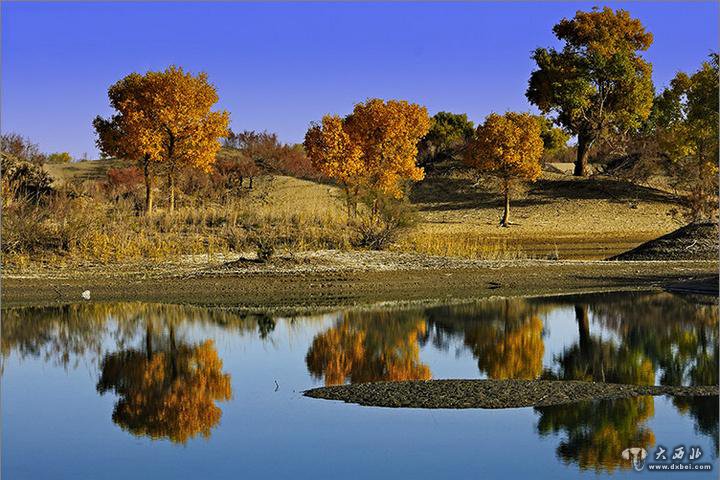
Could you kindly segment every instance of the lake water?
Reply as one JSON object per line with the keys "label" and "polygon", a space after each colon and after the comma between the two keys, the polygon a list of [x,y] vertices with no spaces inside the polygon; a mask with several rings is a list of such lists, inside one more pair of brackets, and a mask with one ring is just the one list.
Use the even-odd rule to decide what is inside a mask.
{"label": "lake water", "polygon": [[611,475],[616,479],[638,475],[620,453],[628,447],[645,447],[651,460],[660,444],[672,453],[675,446],[699,447],[703,455],[693,463],[711,463],[713,472],[647,472],[660,478],[717,478],[718,397],[644,397],[552,407],[497,410],[435,410],[374,408],[302,397],[302,390],[325,384],[366,381],[441,378],[556,378],[643,384],[710,385],[718,384],[718,310],[714,299],[685,297],[664,293],[611,293],[530,299],[498,299],[450,306],[351,310],[304,316],[244,315],[227,310],[140,303],[103,304],[91,302],[61,307],[3,309],[2,327],[2,479],[227,478],[435,478],[569,478]]}

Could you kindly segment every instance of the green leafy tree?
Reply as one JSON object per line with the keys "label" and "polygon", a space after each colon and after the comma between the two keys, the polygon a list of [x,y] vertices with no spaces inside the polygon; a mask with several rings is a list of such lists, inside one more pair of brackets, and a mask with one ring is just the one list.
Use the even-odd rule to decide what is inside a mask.
{"label": "green leafy tree", "polygon": [[720,92],[718,77],[718,53],[710,55],[710,60],[703,63],[698,71],[690,75],[683,72],[678,73],[669,86],[656,98],[652,121],[657,133],[661,150],[669,161],[671,178],[676,189],[683,193],[686,202],[688,219],[694,221],[713,218],[716,213],[718,205],[718,132],[718,96]]}
{"label": "green leafy tree", "polygon": [[418,146],[419,153],[418,158],[420,165],[426,167],[442,161],[455,158],[461,151],[474,134],[474,123],[468,119],[466,114],[457,114],[443,111],[436,114],[432,117],[430,130],[421,140]]}
{"label": "green leafy tree", "polygon": [[573,19],[562,19],[552,30],[557,38],[565,43],[561,51],[551,48],[539,48],[531,55],[538,67],[530,76],[527,98],[545,114],[556,114],[555,122],[577,137],[577,155],[574,172],[577,176],[586,175],[589,152],[594,143],[608,133],[636,129],[648,118],[652,107],[654,91],[651,77],[652,67],[639,53],[648,49],[654,38],[638,20],[631,17],[627,11],[620,9],[616,11],[606,7],[601,10],[594,8],[589,12],[578,11]]}
{"label": "green leafy tree", "polygon": [[563,129],[555,126],[553,120],[549,118],[541,116],[537,116],[541,131],[540,133],[543,143],[544,151],[544,155],[553,155],[568,148],[566,143],[570,140],[570,135],[566,133]]}

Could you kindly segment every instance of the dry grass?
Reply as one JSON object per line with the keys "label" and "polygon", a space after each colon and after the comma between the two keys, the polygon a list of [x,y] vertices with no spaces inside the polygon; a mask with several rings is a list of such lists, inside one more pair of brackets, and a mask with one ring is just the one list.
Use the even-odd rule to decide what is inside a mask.
{"label": "dry grass", "polygon": [[408,235],[396,246],[396,250],[440,256],[449,256],[473,259],[488,260],[516,260],[529,258],[528,254],[519,246],[506,239],[493,240],[475,232],[463,232],[455,234],[437,233],[430,233],[420,230],[416,230]]}
{"label": "dry grass", "polygon": [[530,257],[547,257],[558,256],[562,259],[598,259],[608,257],[674,230],[679,227],[671,214],[678,201],[666,192],[600,176],[580,179],[565,175],[545,172],[537,182],[529,186],[526,193],[514,197],[511,206],[511,228],[503,228],[499,225],[502,212],[502,198],[484,185],[475,185],[475,179],[459,172],[451,174],[427,179],[415,188],[412,195],[413,202],[420,210],[423,221],[417,234],[431,238],[418,243],[447,245],[439,248],[472,258],[477,248],[489,248],[493,245],[507,245],[510,251],[520,250]]}
{"label": "dry grass", "polygon": [[[27,210],[14,215],[7,208],[3,219],[4,263],[18,265],[40,261],[51,263],[94,261],[107,263],[171,258],[183,255],[208,255],[255,251],[257,234],[271,237],[276,251],[352,249],[352,234],[338,190],[327,184],[282,176],[256,178],[254,189],[224,205],[187,199],[173,216],[161,210],[149,216],[139,216],[127,205],[95,201],[89,198],[68,199],[46,212]],[[514,225],[508,229],[499,227],[502,206],[500,197],[488,189],[475,185],[472,178],[457,172],[426,179],[413,190],[410,200],[419,210],[419,225],[390,247],[396,251],[489,260],[533,258],[584,259],[606,258],[678,228],[669,213],[676,206],[672,197],[659,190],[627,184],[610,178],[578,179],[548,172],[522,196],[514,199],[511,212]],[[105,177],[107,169],[117,165],[109,160],[47,166],[62,185],[78,179],[96,181]]]}
{"label": "dry grass", "polygon": [[100,160],[88,160],[69,163],[55,164],[49,163],[42,166],[55,180],[56,184],[61,184],[71,179],[84,181],[89,180],[105,180],[107,172],[110,168],[128,167],[131,163],[128,161],[113,159],[102,159]]}
{"label": "dry grass", "polygon": [[35,206],[19,202],[6,209],[3,216],[3,260],[5,264],[21,268],[32,262],[38,262],[57,265],[87,261],[106,263],[141,261],[145,259],[164,260],[186,255],[205,255],[210,258],[217,254],[236,252],[251,252],[256,249],[258,235],[271,240],[274,246],[281,250],[348,249],[350,244],[345,218],[339,208],[321,208],[308,202],[299,203],[292,211],[287,205],[274,204],[263,187],[258,189],[258,193],[250,197],[238,199],[226,205],[206,204],[199,208],[186,206],[171,214],[161,209],[150,215],[139,215],[129,206],[122,203],[103,202],[90,198],[56,198],[49,205]]}

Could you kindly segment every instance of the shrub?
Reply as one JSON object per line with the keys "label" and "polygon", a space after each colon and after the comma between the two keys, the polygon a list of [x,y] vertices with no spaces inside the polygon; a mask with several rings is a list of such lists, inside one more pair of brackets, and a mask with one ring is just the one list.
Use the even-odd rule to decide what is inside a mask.
{"label": "shrub", "polygon": [[46,159],[47,163],[59,164],[66,163],[70,163],[72,160],[72,158],[68,152],[57,152],[48,155]]}
{"label": "shrub", "polygon": [[19,160],[16,156],[5,154],[0,154],[1,160],[3,205],[8,205],[11,200],[15,200],[26,199],[36,204],[52,193],[52,178],[42,167],[23,160]]}
{"label": "shrub", "polygon": [[12,133],[0,134],[0,152],[10,155],[19,160],[28,162],[39,166],[45,162],[45,156],[40,151],[38,145],[25,138],[20,135]]}
{"label": "shrub", "polygon": [[269,229],[265,228],[255,231],[249,238],[250,242],[254,245],[258,261],[267,262],[274,256],[278,239],[275,232],[271,232]]}
{"label": "shrub", "polygon": [[385,249],[397,240],[401,234],[413,228],[418,222],[417,210],[405,199],[398,200],[388,196],[376,194],[363,197],[364,208],[350,221],[350,225],[355,234],[353,241],[354,246],[380,250]]}
{"label": "shrub", "polygon": [[107,178],[106,183],[108,191],[114,196],[121,196],[136,190],[144,184],[144,176],[142,171],[138,167],[132,166],[131,167],[121,168],[110,168],[107,172]]}
{"label": "shrub", "polygon": [[316,170],[311,161],[307,156],[302,145],[284,145],[280,150],[276,158],[274,159],[273,166],[276,171],[280,173],[298,178],[313,179],[319,179],[323,176]]}

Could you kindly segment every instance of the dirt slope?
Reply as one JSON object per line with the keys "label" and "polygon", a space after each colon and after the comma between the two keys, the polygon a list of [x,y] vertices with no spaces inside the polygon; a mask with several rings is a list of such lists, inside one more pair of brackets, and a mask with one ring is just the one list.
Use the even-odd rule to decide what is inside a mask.
{"label": "dirt slope", "polygon": [[719,247],[718,234],[718,225],[713,223],[694,223],[686,226],[653,240],[644,243],[629,251],[610,258],[611,260],[718,260]]}

